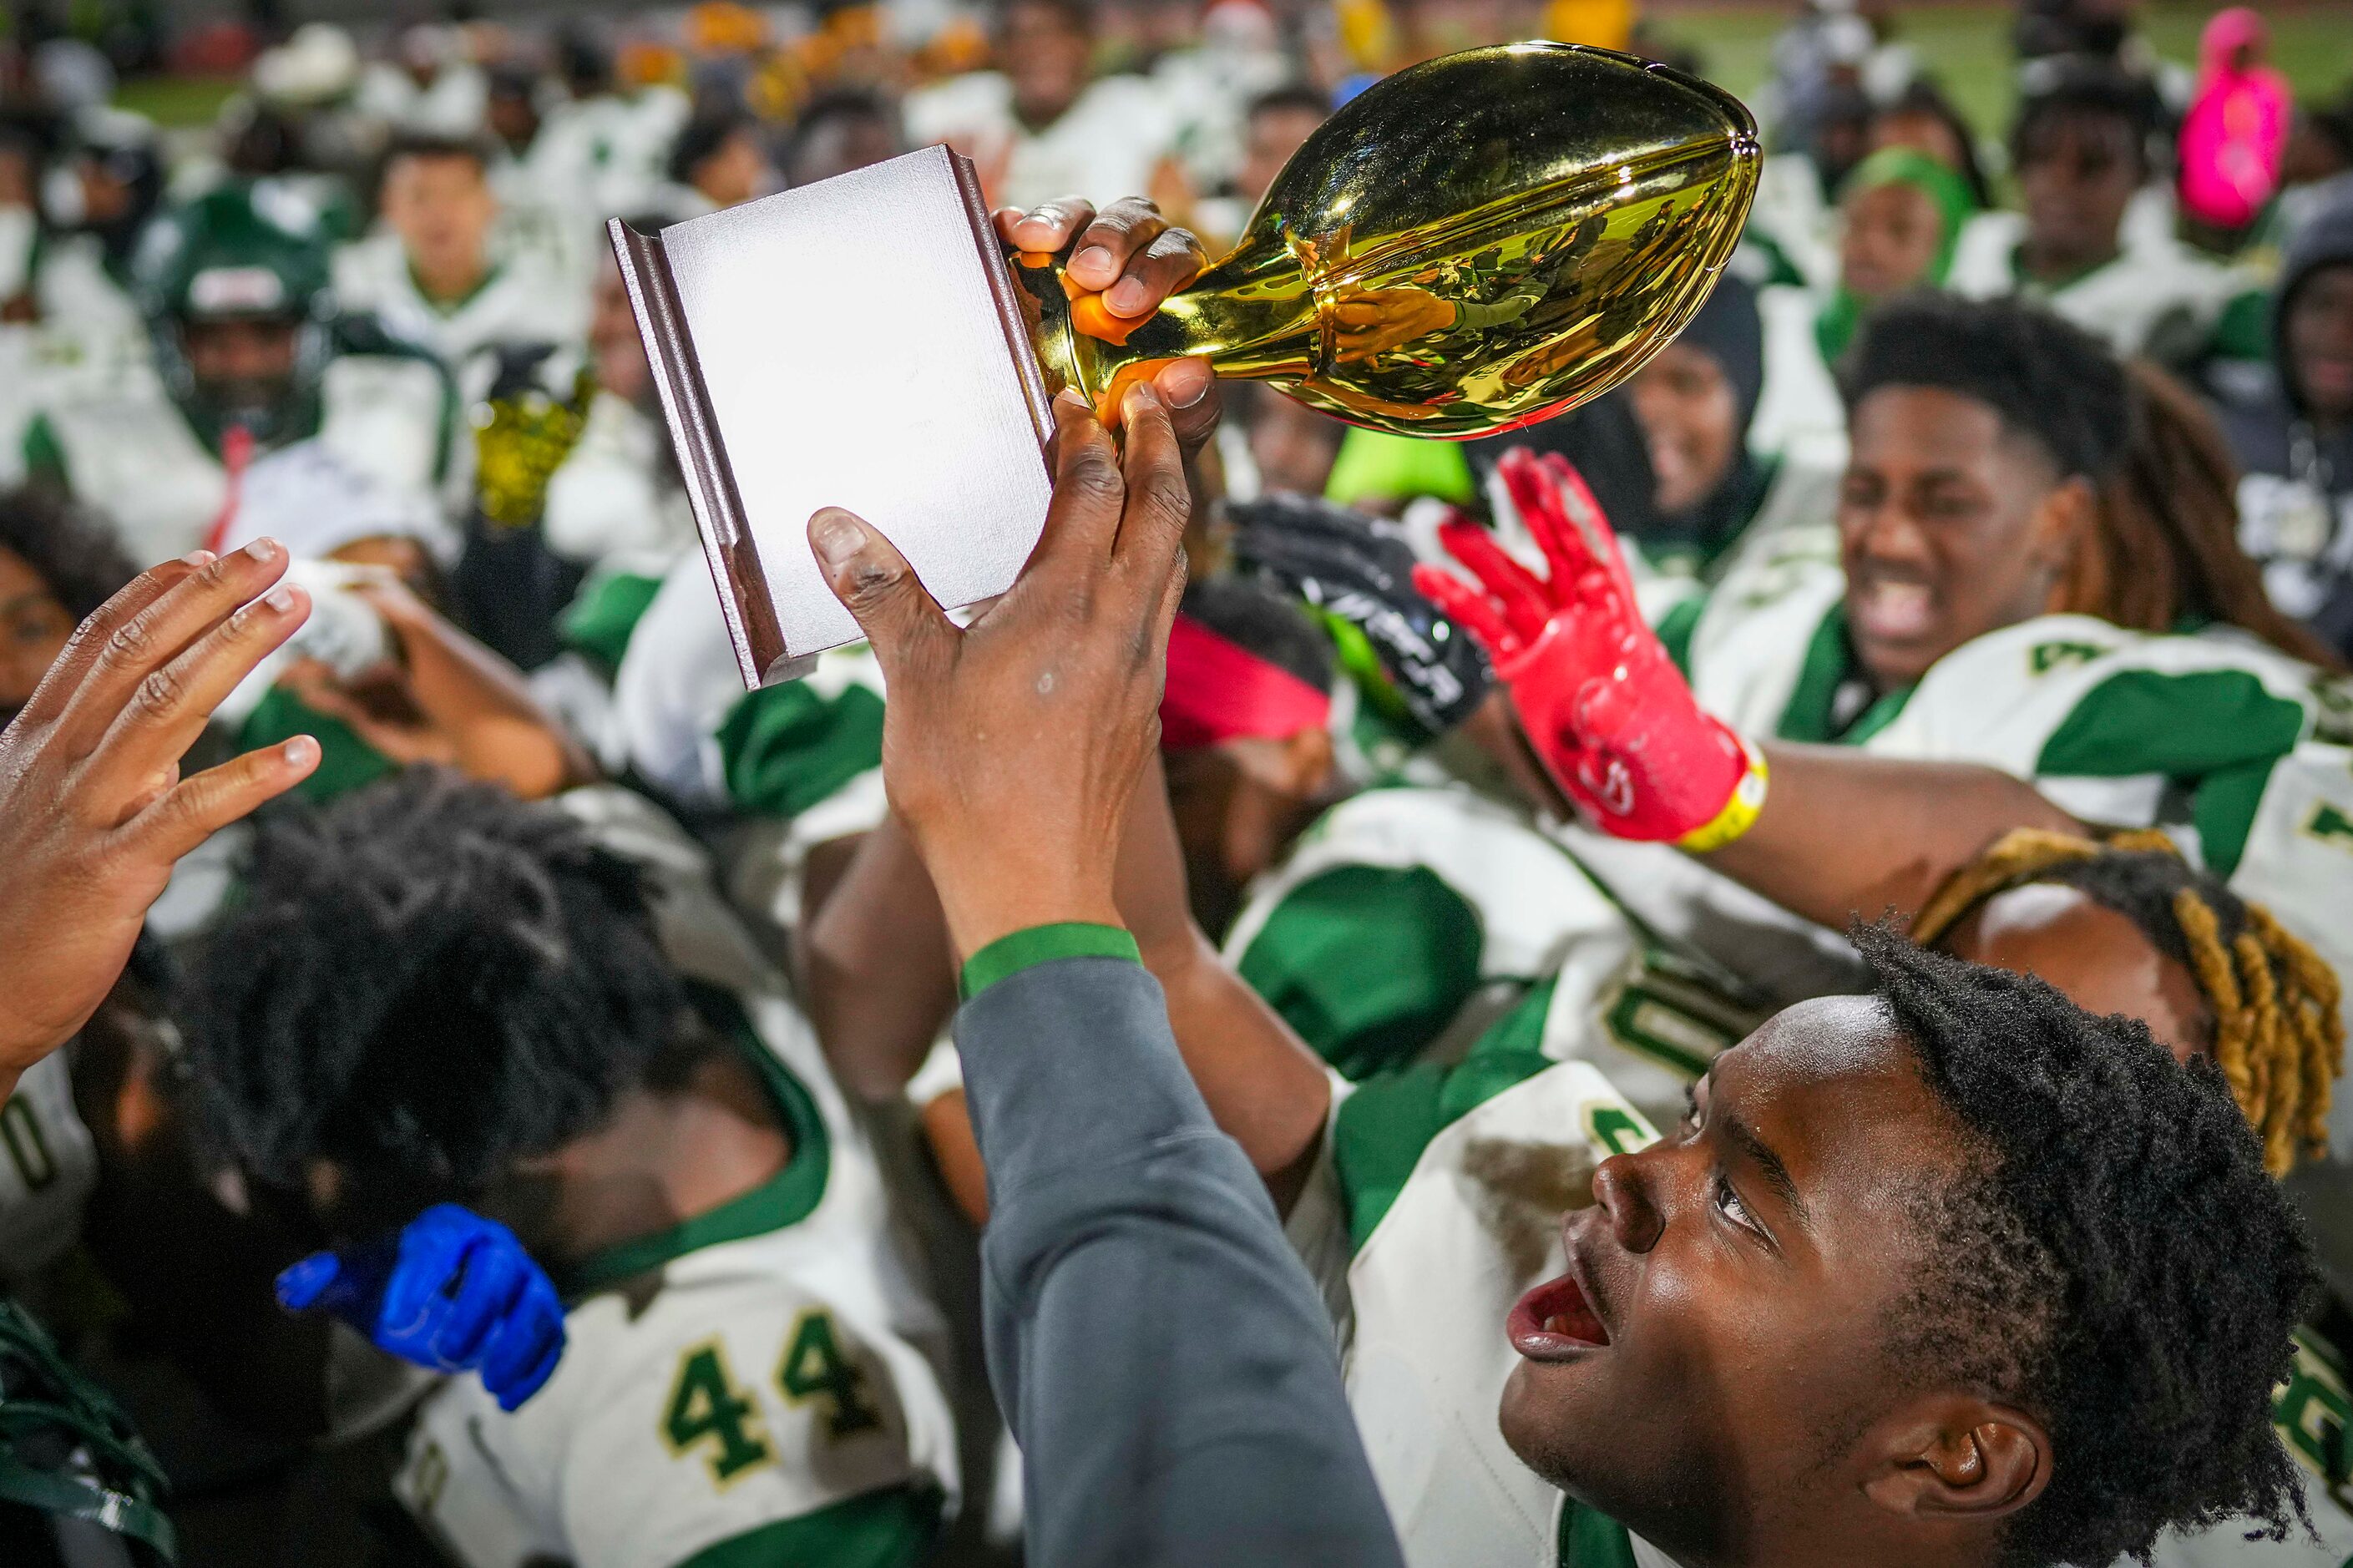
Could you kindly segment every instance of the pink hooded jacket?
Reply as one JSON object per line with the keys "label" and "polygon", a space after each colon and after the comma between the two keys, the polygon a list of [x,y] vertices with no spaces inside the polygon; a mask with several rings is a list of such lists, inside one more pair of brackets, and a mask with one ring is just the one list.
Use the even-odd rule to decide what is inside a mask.
{"label": "pink hooded jacket", "polygon": [[2242,229],[2255,219],[2278,188],[2293,110],[2292,92],[2284,77],[2262,61],[2268,41],[2266,26],[2253,9],[2240,5],[2218,13],[2201,36],[2200,79],[2180,132],[2179,197],[2184,213],[2195,221],[2221,229]]}

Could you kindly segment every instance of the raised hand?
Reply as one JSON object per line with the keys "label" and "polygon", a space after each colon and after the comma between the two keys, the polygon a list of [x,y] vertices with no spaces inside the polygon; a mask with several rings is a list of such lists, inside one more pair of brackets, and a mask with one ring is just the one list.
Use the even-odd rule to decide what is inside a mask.
{"label": "raised hand", "polygon": [[1075,395],[1056,399],[1055,489],[1039,542],[1013,587],[964,630],[949,621],[896,549],[868,523],[835,508],[810,520],[810,542],[830,585],[865,631],[892,692],[883,735],[883,777],[892,804],[931,871],[955,948],[965,956],[1018,929],[1065,921],[1120,924],[1112,882],[1126,804],[1158,739],[1157,710],[1169,632],[1185,576],[1180,544],[1190,500],[1167,411],[1149,386],[1126,395],[1124,455]]}
{"label": "raised hand", "polygon": [[1482,644],[1513,698],[1523,729],[1555,780],[1595,827],[1618,837],[1677,843],[1694,851],[1718,847],[1746,830],[1763,805],[1767,773],[1761,753],[1699,706],[1689,686],[1640,614],[1629,574],[1608,520],[1567,462],[1514,448],[1498,465],[1515,505],[1546,560],[1549,576],[1541,580],[1505,552],[1487,531],[1460,516],[1440,527],[1443,544],[1479,585],[1427,564],[1415,568],[1414,583]]}
{"label": "raised hand", "polygon": [[283,583],[287,552],[266,538],[219,559],[206,551],[145,572],[86,620],[16,718],[0,736],[0,1099],[20,1073],[79,1031],[119,977],[150,906],[163,890],[175,862],[214,832],[299,783],[318,764],[318,742],[304,735],[182,779],[181,761],[217,704],[307,616],[310,600],[300,587]]}
{"label": "raised hand", "polygon": [[1461,631],[1413,583],[1415,556],[1395,524],[1317,500],[1278,493],[1227,509],[1236,527],[1232,546],[1238,559],[1273,577],[1290,592],[1361,631],[1417,722],[1434,735],[1444,735],[1475,710],[1492,686],[1493,677],[1476,641]]}
{"label": "raised hand", "polygon": [[343,1320],[380,1349],[427,1369],[450,1373],[475,1371],[503,1410],[514,1411],[546,1384],[566,1344],[564,1310],[551,1279],[507,1227],[453,1204],[434,1205],[394,1235],[344,1251],[315,1253],[282,1271],[276,1283],[280,1303],[289,1311],[325,1310]]}

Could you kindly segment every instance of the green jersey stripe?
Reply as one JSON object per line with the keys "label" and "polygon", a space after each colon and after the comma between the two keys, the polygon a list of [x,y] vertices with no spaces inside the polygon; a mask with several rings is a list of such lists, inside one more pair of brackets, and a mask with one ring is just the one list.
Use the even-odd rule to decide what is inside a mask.
{"label": "green jersey stripe", "polygon": [[729,800],[741,810],[786,818],[812,808],[881,763],[884,706],[882,696],[863,686],[849,686],[831,698],[821,696],[804,680],[750,691],[729,710],[716,735]]}
{"label": "green jersey stripe", "polygon": [[1353,1080],[1407,1060],[1445,1028],[1479,988],[1485,936],[1480,914],[1472,903],[1428,868],[1341,865],[1307,879],[1285,897],[1242,953],[1239,973],[1324,1060]]}
{"label": "green jersey stripe", "polygon": [[893,1487],[865,1493],[793,1519],[777,1521],[708,1547],[679,1564],[677,1568],[781,1568],[785,1565],[825,1564],[827,1568],[909,1568],[925,1559],[938,1531],[943,1500],[937,1489],[919,1487]]}

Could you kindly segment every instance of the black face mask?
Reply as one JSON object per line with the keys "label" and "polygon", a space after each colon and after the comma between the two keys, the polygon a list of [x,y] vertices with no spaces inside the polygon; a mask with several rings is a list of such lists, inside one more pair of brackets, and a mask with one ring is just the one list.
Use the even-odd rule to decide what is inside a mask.
{"label": "black face mask", "polygon": [[237,376],[200,382],[194,386],[187,409],[192,423],[216,450],[229,428],[245,428],[259,447],[271,447],[300,436],[308,419],[311,399],[302,395],[294,377],[287,376]]}

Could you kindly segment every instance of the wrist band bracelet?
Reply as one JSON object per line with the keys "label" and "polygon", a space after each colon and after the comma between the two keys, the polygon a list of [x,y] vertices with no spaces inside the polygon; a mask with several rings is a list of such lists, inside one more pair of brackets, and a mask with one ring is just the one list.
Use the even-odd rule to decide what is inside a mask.
{"label": "wrist band bracelet", "polygon": [[1755,826],[1768,794],[1768,769],[1763,754],[1743,736],[1740,742],[1747,764],[1734,791],[1714,818],[1675,840],[1677,847],[1692,853],[1704,853],[1718,849],[1737,840]]}

